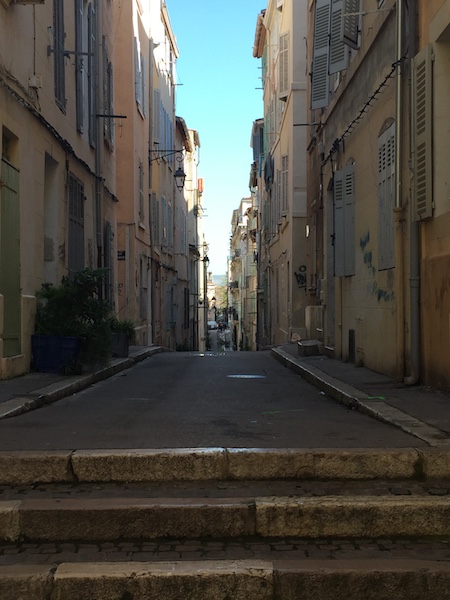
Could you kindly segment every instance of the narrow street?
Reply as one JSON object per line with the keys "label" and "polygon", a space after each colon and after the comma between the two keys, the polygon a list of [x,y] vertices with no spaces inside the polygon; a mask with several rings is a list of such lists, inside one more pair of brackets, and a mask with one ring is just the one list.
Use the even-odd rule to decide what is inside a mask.
{"label": "narrow street", "polygon": [[271,448],[396,447],[421,445],[419,440],[391,426],[337,404],[296,374],[280,365],[268,352],[224,352],[198,353],[160,353],[126,371],[47,407],[0,422],[0,450],[43,450],[112,448],[249,447]]}

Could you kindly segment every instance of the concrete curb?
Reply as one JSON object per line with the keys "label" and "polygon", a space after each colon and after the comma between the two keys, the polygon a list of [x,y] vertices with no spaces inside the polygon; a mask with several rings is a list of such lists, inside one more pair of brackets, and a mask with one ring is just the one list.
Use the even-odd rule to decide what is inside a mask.
{"label": "concrete curb", "polygon": [[98,600],[119,600],[123,598],[146,598],[150,600],[178,600],[182,598],[207,598],[211,600],[251,600],[255,598],[259,600],[295,600],[299,598],[321,600],[383,600],[420,598],[420,600],[449,600],[450,564],[441,562],[413,560],[349,561],[308,560],[300,562],[244,560],[153,563],[149,562],[83,563],[67,563],[56,567],[32,565],[0,566],[0,595],[3,600],[15,600],[26,597],[35,600],[78,600],[82,598],[94,598]]}
{"label": "concrete curb", "polygon": [[0,451],[0,485],[24,485],[66,482],[79,483],[124,483],[139,482],[273,480],[287,479],[296,480],[416,480],[442,480],[450,478],[450,449],[423,447],[419,448],[361,449],[290,449],[182,448],[164,449],[49,451]]}
{"label": "concrete curb", "polygon": [[93,384],[108,378],[122,371],[131,367],[149,357],[164,350],[160,347],[149,347],[142,350],[137,351],[127,358],[122,358],[114,359],[111,364],[93,373],[77,376],[69,377],[63,381],[52,384],[39,390],[35,390],[31,393],[23,396],[14,398],[0,404],[0,419],[10,418],[36,409],[52,403],[85,389]]}
{"label": "concrete curb", "polygon": [[427,443],[431,446],[437,446],[450,447],[450,440],[446,433],[390,405],[385,401],[372,398],[364,392],[331,376],[313,365],[302,363],[300,359],[296,359],[281,348],[272,348],[271,352],[274,357],[287,367],[299,374],[307,381],[320,389],[330,397],[350,408],[356,409],[383,422],[393,425]]}

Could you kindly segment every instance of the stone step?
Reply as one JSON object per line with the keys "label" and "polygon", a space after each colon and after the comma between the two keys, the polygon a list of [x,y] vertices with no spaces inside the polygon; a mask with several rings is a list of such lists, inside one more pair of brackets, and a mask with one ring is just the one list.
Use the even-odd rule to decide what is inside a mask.
{"label": "stone step", "polygon": [[59,482],[130,482],[260,480],[292,479],[296,480],[313,479],[369,480],[374,479],[450,479],[450,448],[425,448],[374,449],[284,449],[195,448],[116,450],[33,451],[0,451],[0,485],[12,485]]}
{"label": "stone step", "polygon": [[450,563],[411,560],[399,561],[279,561],[237,560],[233,561],[205,561],[154,563],[149,562],[85,563],[65,563],[55,567],[32,565],[0,566],[0,597],[4,600],[49,600],[76,600],[92,598],[99,600],[298,600],[450,600]]}
{"label": "stone step", "polygon": [[309,538],[328,537],[399,537],[450,536],[450,498],[446,496],[359,496],[220,498],[128,498],[32,499],[0,501],[0,539],[7,541],[82,541],[147,540],[210,537],[231,538],[240,537],[281,538],[292,536]]}

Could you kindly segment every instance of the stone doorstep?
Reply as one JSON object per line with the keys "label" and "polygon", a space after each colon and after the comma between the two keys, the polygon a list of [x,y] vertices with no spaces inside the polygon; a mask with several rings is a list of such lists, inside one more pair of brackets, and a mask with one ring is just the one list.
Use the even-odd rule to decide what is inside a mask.
{"label": "stone doorstep", "polygon": [[349,537],[358,538],[448,536],[450,532],[450,497],[400,497],[390,498],[375,496],[350,497],[330,496],[322,498],[272,498],[152,499],[97,499],[29,500],[0,503],[0,539],[11,541],[71,542],[110,541],[121,539],[200,538],[208,536],[212,538],[258,536],[263,538],[302,537],[307,538],[330,537]]}
{"label": "stone doorstep", "polygon": [[92,598],[96,600],[121,600],[125,598],[145,598],[149,600],[175,600],[195,598],[199,600],[257,600],[297,600],[301,598],[307,600],[433,600],[448,600],[450,596],[450,563],[437,561],[397,560],[332,561],[328,560],[286,561],[237,560],[233,561],[202,561],[155,563],[150,562],[134,563],[121,562],[111,563],[65,563],[55,568],[32,565],[0,566],[0,596],[2,600],[16,600],[21,597],[36,600],[76,600]]}
{"label": "stone doorstep", "polygon": [[131,482],[232,480],[307,479],[421,479],[450,479],[450,448],[350,449],[310,449],[270,448],[266,449],[212,448],[176,448],[170,449],[101,450],[54,451],[0,451],[0,485],[12,485],[60,482]]}

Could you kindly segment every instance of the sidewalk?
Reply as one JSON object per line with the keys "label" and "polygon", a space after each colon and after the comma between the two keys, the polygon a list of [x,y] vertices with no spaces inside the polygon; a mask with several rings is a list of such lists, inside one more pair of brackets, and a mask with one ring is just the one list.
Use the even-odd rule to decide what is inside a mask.
{"label": "sidewalk", "polygon": [[107,378],[119,372],[128,368],[154,354],[162,351],[162,347],[154,346],[130,346],[129,358],[114,358],[108,366],[91,373],[74,376],[68,376],[46,373],[30,373],[20,377],[0,381],[0,419],[6,418],[18,415],[51,403],[82,390],[97,382]]}
{"label": "sidewalk", "polygon": [[395,381],[384,375],[374,372],[369,369],[323,356],[299,356],[297,344],[291,343],[272,349],[272,354],[289,368],[295,371],[335,400],[383,421],[390,423],[434,446],[450,446],[450,394],[428,389],[422,386],[409,386]]}

